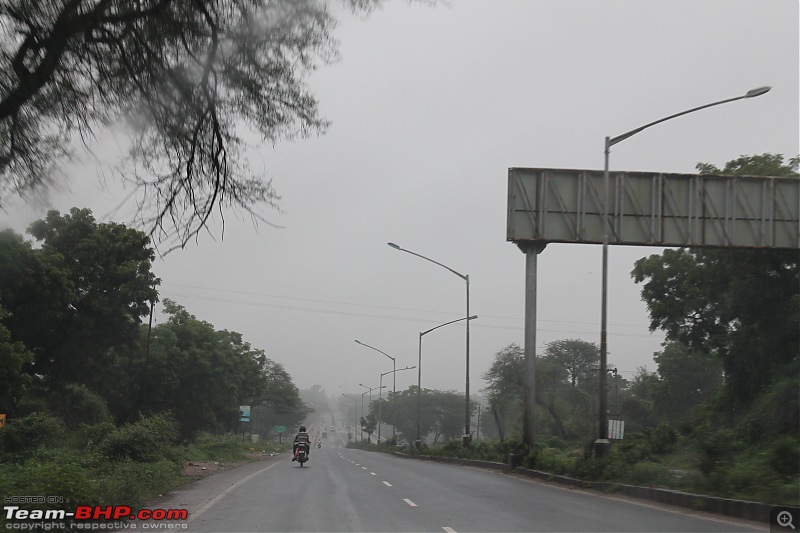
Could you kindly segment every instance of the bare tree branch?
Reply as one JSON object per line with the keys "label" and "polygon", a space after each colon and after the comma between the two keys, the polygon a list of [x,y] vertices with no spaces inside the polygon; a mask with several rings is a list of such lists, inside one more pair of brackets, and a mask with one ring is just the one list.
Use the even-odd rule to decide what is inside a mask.
{"label": "bare tree branch", "polygon": [[[0,204],[53,182],[53,172],[69,153],[75,136],[84,141],[97,131],[124,120],[132,132],[129,156],[121,163],[121,177],[137,189],[138,218],[149,230],[152,237],[169,248],[184,246],[208,226],[215,209],[224,223],[224,213],[231,209],[249,214],[253,220],[267,222],[258,211],[263,206],[276,209],[279,198],[268,180],[251,172],[242,156],[243,142],[235,129],[242,122],[258,131],[264,140],[271,142],[325,132],[328,122],[320,116],[317,101],[305,85],[305,73],[337,59],[337,46],[331,32],[336,22],[319,0],[27,0],[0,0],[0,159]],[[342,0],[355,11],[366,12],[384,0]]]}

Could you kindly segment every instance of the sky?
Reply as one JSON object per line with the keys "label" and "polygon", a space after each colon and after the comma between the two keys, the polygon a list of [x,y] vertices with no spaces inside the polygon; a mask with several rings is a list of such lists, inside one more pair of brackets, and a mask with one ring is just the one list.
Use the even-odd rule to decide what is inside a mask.
{"label": "sky", "polygon": [[[465,280],[434,264],[386,246],[389,241],[447,266],[470,278],[470,351],[470,391],[477,394],[496,353],[513,342],[523,346],[525,256],[506,237],[507,174],[510,167],[603,169],[603,140],[671,114],[769,85],[768,94],[711,108],[660,124],[614,146],[609,162],[613,170],[693,173],[698,161],[718,165],[746,154],[779,153],[789,158],[800,153],[798,3],[794,0],[462,0],[436,5],[394,0],[364,18],[337,9],[341,60],[312,73],[308,82],[331,126],[324,136],[256,147],[249,153],[249,165],[268,174],[281,197],[280,211],[264,208],[262,214],[279,229],[227,212],[223,236],[218,216],[198,241],[156,260],[153,269],[162,280],[160,293],[216,327],[241,332],[247,342],[284,366],[300,390],[319,384],[332,396],[362,394],[382,383],[391,387],[393,363],[386,355],[353,342],[357,339],[393,357],[398,369],[418,364],[420,332],[465,316]],[[577,339],[600,343],[601,246],[551,243],[539,257],[537,352],[556,339]],[[656,370],[652,355],[661,349],[664,333],[649,331],[648,311],[630,274],[636,260],[663,251],[659,248],[614,246],[609,250],[608,361],[630,380],[639,367]],[[100,222],[126,212],[113,210],[127,193],[104,178],[90,157],[66,167],[65,187],[48,195],[47,206],[64,212],[74,206],[91,208]],[[464,392],[466,378],[464,321],[432,331],[422,339],[422,387]],[[17,203],[0,212],[0,225],[20,232],[46,212],[46,206]],[[398,391],[418,382],[417,369],[396,372]],[[113,157],[107,143],[94,149],[100,159]]]}

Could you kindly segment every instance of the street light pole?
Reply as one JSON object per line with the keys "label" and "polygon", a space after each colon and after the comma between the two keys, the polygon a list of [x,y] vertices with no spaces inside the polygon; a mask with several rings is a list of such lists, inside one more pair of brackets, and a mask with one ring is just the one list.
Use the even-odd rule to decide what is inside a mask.
{"label": "street light pole", "polygon": [[469,395],[470,375],[469,371],[470,365],[470,334],[469,319],[470,315],[469,302],[469,275],[462,274],[443,264],[427,257],[409,250],[405,249],[394,243],[389,242],[388,245],[394,249],[408,253],[435,264],[449,271],[464,280],[466,284],[466,312],[465,316],[466,324],[466,343],[465,400],[465,432],[463,438],[463,442],[464,446],[468,446],[471,439],[470,426],[471,411],[470,410],[470,399]]}
{"label": "street light pole", "polygon": [[[371,410],[371,394],[372,390],[380,389],[384,388],[382,385],[377,388],[372,388],[359,383],[359,386],[369,389],[368,391],[369,395],[369,402],[368,406]],[[362,394],[362,418],[366,418],[364,417],[363,408],[363,395],[368,393],[366,392]],[[363,434],[362,436],[362,441],[363,439]],[[369,437],[369,432],[368,435]]]}
{"label": "street light pole", "polygon": [[[353,397],[343,393],[340,393],[344,396],[352,400],[356,403],[357,399]],[[356,422],[357,420],[357,410],[356,405],[355,403],[351,404],[353,405],[355,416]],[[355,443],[355,425],[353,428],[353,439]]]}
{"label": "street light pole", "polygon": [[[359,433],[359,441],[363,442],[363,427],[360,422],[360,420],[358,421]],[[363,392],[361,396],[361,419],[365,418],[364,417],[364,412],[363,405],[364,395],[368,393],[367,392]]]}
{"label": "street light pole", "polygon": [[[363,346],[367,347],[384,355],[393,361],[393,370],[397,371],[396,370],[396,359],[384,352],[372,346],[366,344],[356,339],[355,342]],[[393,408],[392,418],[393,417],[392,423],[393,425],[393,438],[395,437],[396,413]],[[393,380],[393,394],[396,394],[396,374]]]}
{"label": "street light pole", "polygon": [[[381,433],[382,407],[382,398],[381,396],[382,390],[379,390],[379,403],[378,426],[378,443],[380,443]],[[400,371],[412,369],[416,368],[416,366],[407,367],[400,369],[385,372],[380,374],[379,389],[385,388],[382,385],[382,380],[383,376],[389,374],[393,374]]]}
{"label": "street light pole", "polygon": [[418,379],[416,424],[416,446],[419,447],[421,443],[420,428],[421,384],[421,368],[422,346],[422,340],[423,336],[437,329],[450,324],[466,320],[468,321],[479,318],[476,314],[472,316],[461,318],[444,323],[423,332],[420,332],[419,337],[418,366]]}
{"label": "street light pole", "polygon": [[595,444],[595,448],[599,455],[604,454],[609,444],[607,437],[607,322],[607,306],[608,250],[610,225],[609,220],[609,205],[610,199],[609,170],[610,148],[620,142],[654,125],[694,112],[711,107],[743,99],[756,97],[764,94],[772,88],[766,86],[750,90],[743,95],[714,102],[700,106],[659,119],[614,137],[605,137],[604,150],[604,166],[603,185],[604,189],[602,263],[600,361],[599,384],[600,389],[598,438]]}

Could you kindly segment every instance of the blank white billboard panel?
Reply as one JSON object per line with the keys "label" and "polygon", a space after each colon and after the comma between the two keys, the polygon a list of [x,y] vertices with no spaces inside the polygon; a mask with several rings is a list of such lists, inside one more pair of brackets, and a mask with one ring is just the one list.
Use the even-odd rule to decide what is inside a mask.
{"label": "blank white billboard panel", "polygon": [[[691,246],[800,249],[800,179],[792,177],[769,177],[623,172],[611,172],[609,180],[609,244],[617,244],[674,247]],[[531,241],[586,243],[603,243],[604,172],[585,170],[526,168],[510,168],[508,180],[507,241]]]}

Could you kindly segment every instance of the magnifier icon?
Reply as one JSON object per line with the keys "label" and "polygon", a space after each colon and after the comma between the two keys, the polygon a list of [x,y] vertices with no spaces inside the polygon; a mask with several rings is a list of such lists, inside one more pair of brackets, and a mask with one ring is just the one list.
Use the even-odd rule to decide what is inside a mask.
{"label": "magnifier icon", "polygon": [[777,521],[780,526],[785,527],[791,527],[792,530],[795,530],[795,527],[792,522],[792,516],[790,512],[786,511],[781,511],[777,516]]}

